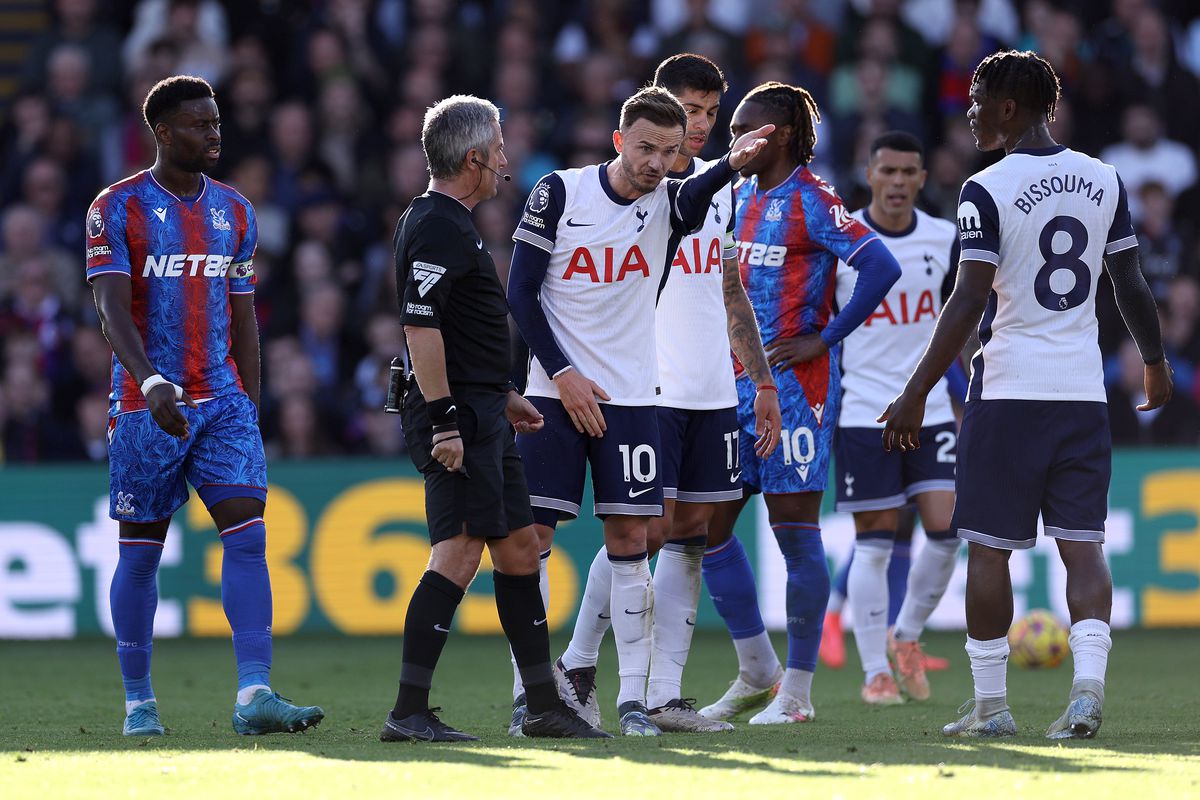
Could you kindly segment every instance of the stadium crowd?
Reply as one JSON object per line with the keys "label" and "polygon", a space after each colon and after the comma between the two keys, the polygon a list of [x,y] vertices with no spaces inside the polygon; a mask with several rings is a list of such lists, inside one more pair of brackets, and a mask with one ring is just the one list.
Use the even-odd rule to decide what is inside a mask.
{"label": "stadium crowd", "polygon": [[[423,111],[443,96],[461,91],[491,98],[501,107],[511,183],[474,215],[501,272],[507,270],[513,229],[528,191],[545,171],[607,160],[620,102],[648,79],[660,58],[684,50],[706,54],[725,68],[731,86],[717,129],[725,129],[736,100],[763,80],[797,83],[811,89],[823,113],[814,172],[831,178],[853,208],[869,199],[863,175],[867,145],[885,129],[911,130],[926,142],[929,175],[921,203],[929,213],[953,219],[962,180],[993,157],[977,153],[965,119],[972,70],[982,57],[1003,45],[1034,49],[1049,60],[1062,78],[1064,95],[1053,128],[1055,139],[1116,165],[1128,190],[1145,273],[1158,301],[1177,390],[1170,404],[1154,414],[1133,414],[1141,393],[1141,362],[1103,281],[1099,309],[1114,445],[1200,443],[1200,180],[1200,5],[1188,0],[658,0],[584,0],[572,4],[514,0],[321,0],[247,3],[228,0],[51,0],[40,12],[21,15],[23,49],[0,103],[0,463],[104,458],[110,357],[83,274],[84,212],[99,189],[152,163],[155,148],[139,107],[151,84],[170,74],[198,74],[215,85],[222,116],[222,157],[214,176],[233,185],[255,205],[259,228],[256,305],[263,339],[263,431],[269,454],[281,458],[347,454],[392,455],[404,451],[397,418],[382,413],[389,361],[402,349],[390,242],[396,219],[428,181],[419,135]],[[707,156],[725,150],[728,137],[713,136]]]}

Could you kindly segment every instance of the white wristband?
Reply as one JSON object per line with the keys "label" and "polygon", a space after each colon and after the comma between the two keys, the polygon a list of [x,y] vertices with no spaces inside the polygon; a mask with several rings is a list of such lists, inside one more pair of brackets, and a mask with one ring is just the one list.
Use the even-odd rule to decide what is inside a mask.
{"label": "white wristband", "polygon": [[149,377],[142,383],[140,388],[143,396],[146,396],[151,389],[160,384],[167,384],[172,386],[175,391],[176,400],[181,400],[183,395],[183,388],[167,380],[160,373],[156,373]]}

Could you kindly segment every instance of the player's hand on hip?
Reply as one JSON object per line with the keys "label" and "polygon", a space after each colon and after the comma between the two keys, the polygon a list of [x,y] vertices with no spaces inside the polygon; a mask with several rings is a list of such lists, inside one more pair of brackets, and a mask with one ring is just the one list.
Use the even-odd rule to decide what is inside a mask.
{"label": "player's hand on hip", "polygon": [[775,339],[764,347],[771,367],[785,367],[798,365],[821,357],[828,352],[828,346],[818,333],[794,337],[787,337]]}
{"label": "player's hand on hip", "polygon": [[542,429],[544,422],[543,416],[530,401],[514,390],[508,393],[505,412],[508,420],[514,427],[517,433],[531,433]]}
{"label": "player's hand on hip", "polygon": [[182,402],[189,407],[198,409],[198,404],[183,390],[172,383],[160,383],[151,388],[146,396],[147,407],[156,424],[165,432],[176,438],[187,439],[190,434],[190,427],[187,417],[178,409],[178,402]]}
{"label": "player's hand on hip", "polygon": [[754,403],[756,441],[754,447],[756,455],[762,459],[769,457],[778,445],[782,427],[781,414],[777,391],[765,390],[757,393]]}
{"label": "player's hand on hip", "polygon": [[571,368],[562,372],[553,379],[564,408],[568,413],[577,431],[598,438],[602,437],[606,429],[606,424],[597,400],[609,401],[610,397],[605,390],[593,381],[580,374],[576,369]]}
{"label": "player's hand on hip", "polygon": [[1173,391],[1173,370],[1165,357],[1162,361],[1153,365],[1145,365],[1144,370],[1144,387],[1146,395],[1146,402],[1137,406],[1137,411],[1150,411],[1164,406],[1171,398]]}
{"label": "player's hand on hip", "polygon": [[895,448],[905,451],[920,449],[919,433],[923,423],[926,399],[924,395],[911,395],[907,389],[895,399],[875,421],[886,422],[882,437],[882,443],[885,451],[890,452]]}
{"label": "player's hand on hip", "polygon": [[463,464],[464,456],[464,448],[460,433],[456,430],[434,434],[433,439],[432,455],[447,471],[456,472],[460,470]]}
{"label": "player's hand on hip", "polygon": [[739,170],[758,154],[767,144],[767,136],[775,130],[775,125],[767,124],[755,130],[746,133],[736,139],[730,151],[729,164],[732,169]]}

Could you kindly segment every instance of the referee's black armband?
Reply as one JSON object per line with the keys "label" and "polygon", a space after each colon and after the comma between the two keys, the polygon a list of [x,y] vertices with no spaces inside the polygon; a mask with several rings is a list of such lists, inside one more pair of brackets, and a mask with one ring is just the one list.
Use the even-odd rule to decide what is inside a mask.
{"label": "referee's black armband", "polygon": [[433,434],[458,430],[457,419],[457,409],[453,398],[448,396],[427,402],[427,409],[433,428]]}

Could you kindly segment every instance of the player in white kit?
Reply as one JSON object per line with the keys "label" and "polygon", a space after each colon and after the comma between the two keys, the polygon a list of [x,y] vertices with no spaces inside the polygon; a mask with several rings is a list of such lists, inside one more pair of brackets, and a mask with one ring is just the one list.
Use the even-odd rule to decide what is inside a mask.
{"label": "player in white kit", "polygon": [[953,530],[969,543],[966,612],[975,697],[965,716],[943,728],[946,736],[995,737],[1016,735],[1016,726],[1006,701],[1007,633],[1014,613],[1008,559],[1012,550],[1034,547],[1039,513],[1047,536],[1055,538],[1067,573],[1066,598],[1072,621],[1069,642],[1075,664],[1068,708],[1046,731],[1049,739],[1092,738],[1100,727],[1110,638],[1111,578],[1102,551],[1111,465],[1111,446],[1095,311],[1095,291],[1102,266],[1109,272],[1122,316],[1144,361],[1145,412],[1163,406],[1172,394],[1171,370],[1164,357],[1155,303],[1141,271],[1124,187],[1113,167],[1055,143],[1048,129],[1059,94],[1059,81],[1050,64],[1032,52],[1002,51],[985,58],[974,72],[967,119],[980,150],[1004,149],[1006,156],[964,183],[958,211],[961,257],[956,284],[925,353],[903,391],[885,411],[884,449],[918,449],[926,396],[962,347],[977,320],[981,347],[972,362],[972,375],[959,443]]}
{"label": "player in white kit", "polygon": [[[866,177],[873,193],[869,206],[851,214],[877,233],[901,265],[902,274],[873,314],[843,340],[843,402],[834,441],[837,476],[837,511],[853,512],[856,537],[847,590],[853,609],[854,634],[865,675],[861,698],[872,705],[902,703],[900,688],[913,699],[927,700],[929,691],[919,637],[927,620],[944,593],[954,568],[959,543],[949,530],[954,504],[954,476],[957,430],[945,379],[939,380],[930,397],[919,439],[926,447],[912,452],[885,452],[880,450],[878,412],[904,385],[932,332],[957,266],[957,238],[954,223],[929,216],[914,206],[926,176],[921,142],[910,133],[895,131],[878,136],[871,147]],[[888,568],[902,507],[915,501],[928,539],[907,579],[910,585],[895,621],[894,641],[889,643],[887,627],[896,609],[889,609]],[[838,264],[836,296],[840,307],[848,302],[857,280],[858,272],[843,262]],[[896,679],[889,668],[888,649],[896,660]]]}
{"label": "player in white kit", "polygon": [[[732,187],[724,187],[714,195],[702,229],[684,238],[669,256],[668,277],[657,305],[656,334],[661,392],[658,411],[665,514],[650,521],[648,551],[658,555],[653,575],[655,600],[647,700],[651,719],[663,732],[716,732],[732,730],[732,724],[702,717],[681,694],[682,673],[689,653],[702,580],[701,571],[709,522],[718,503],[740,498],[742,490],[738,452],[737,396],[730,353],[732,348],[759,386],[774,386],[752,308],[741,283],[732,238],[733,220]],[[668,177],[684,179],[706,164],[695,157],[706,144],[727,85],[719,67],[703,56],[681,53],[664,60],[656,70],[653,84],[666,89],[679,99],[688,115],[688,129]],[[571,641],[562,659],[572,698],[594,726],[601,723],[596,696],[596,666],[601,642],[610,625],[612,569],[607,551],[601,548],[592,564]],[[766,456],[775,448],[781,427],[777,391],[763,390],[756,401],[758,451]]]}
{"label": "player in white kit", "polygon": [[[611,601],[620,675],[618,706],[622,734],[659,735],[645,705],[654,599],[647,557],[648,518],[661,516],[663,493],[656,408],[659,386],[655,339],[655,304],[665,276],[668,253],[674,252],[680,237],[701,227],[715,194],[762,148],[771,125],[738,138],[729,155],[684,181],[665,180],[685,134],[688,119],[682,105],[666,90],[648,86],[625,102],[613,141],[619,157],[605,164],[550,173],[533,188],[516,232],[508,295],[514,319],[531,351],[526,394],[546,419],[542,431],[517,436],[543,550],[548,550],[556,522],[578,516],[587,466],[591,463],[596,515],[604,520],[605,544],[612,567]],[[566,671],[560,659],[556,666],[561,679]]]}

